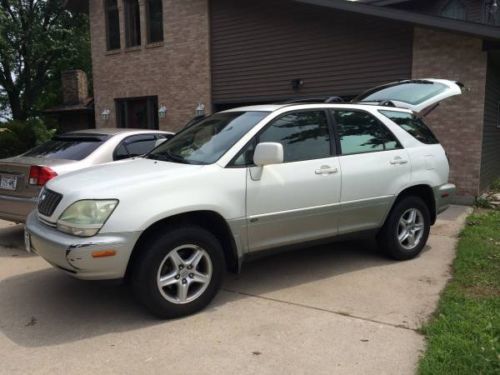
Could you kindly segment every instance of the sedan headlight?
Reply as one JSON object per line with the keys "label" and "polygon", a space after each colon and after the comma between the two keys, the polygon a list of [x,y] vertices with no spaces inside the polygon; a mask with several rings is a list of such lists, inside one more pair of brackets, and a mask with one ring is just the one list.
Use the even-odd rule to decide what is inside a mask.
{"label": "sedan headlight", "polygon": [[118,204],[118,200],[82,200],[74,203],[67,208],[59,218],[57,225],[58,230],[73,235],[83,237],[90,237],[96,235],[110,216]]}

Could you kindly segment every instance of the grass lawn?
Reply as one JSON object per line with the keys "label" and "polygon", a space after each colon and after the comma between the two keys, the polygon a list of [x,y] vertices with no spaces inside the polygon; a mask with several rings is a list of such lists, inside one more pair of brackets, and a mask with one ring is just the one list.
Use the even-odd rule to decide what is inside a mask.
{"label": "grass lawn", "polygon": [[427,349],[419,365],[419,374],[500,374],[500,211],[487,210],[475,213],[468,218],[466,227],[461,234],[453,267],[453,278],[445,289],[434,317],[422,330],[427,339]]}

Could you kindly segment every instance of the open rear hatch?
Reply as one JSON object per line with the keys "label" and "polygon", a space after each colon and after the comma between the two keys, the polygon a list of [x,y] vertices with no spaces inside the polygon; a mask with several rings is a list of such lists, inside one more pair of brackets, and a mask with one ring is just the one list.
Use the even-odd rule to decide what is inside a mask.
{"label": "open rear hatch", "polygon": [[391,83],[374,88],[367,91],[355,98],[352,102],[361,103],[386,105],[409,109],[421,116],[424,116],[437,106],[441,101],[454,96],[462,94],[463,84],[455,81],[436,79],[417,79],[415,80],[407,80]]}

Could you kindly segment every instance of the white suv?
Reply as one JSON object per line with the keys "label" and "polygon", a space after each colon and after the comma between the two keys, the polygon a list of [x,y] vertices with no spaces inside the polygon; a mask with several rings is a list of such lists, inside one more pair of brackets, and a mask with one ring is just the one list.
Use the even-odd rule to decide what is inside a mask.
{"label": "white suv", "polygon": [[421,115],[436,106],[439,101],[461,93],[461,85],[453,81],[427,79],[397,82],[371,90],[356,99],[355,104],[299,103],[245,107],[217,113],[179,133],[144,157],[95,167],[56,178],[48,183],[39,198],[38,208],[28,217],[25,237],[28,250],[36,252],[57,268],[80,279],[129,279],[138,298],[156,315],[166,318],[182,316],[200,310],[212,300],[220,286],[226,269],[239,271],[243,260],[269,250],[322,242],[346,235],[373,234],[390,256],[401,260],[413,258],[422,250],[438,213],[446,209],[456,187],[448,183],[449,165],[443,148],[421,119]]}

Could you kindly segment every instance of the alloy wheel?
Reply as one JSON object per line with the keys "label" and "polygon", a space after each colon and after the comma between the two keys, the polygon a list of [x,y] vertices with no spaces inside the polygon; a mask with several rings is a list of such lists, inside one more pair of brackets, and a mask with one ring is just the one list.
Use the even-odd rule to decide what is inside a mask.
{"label": "alloy wheel", "polygon": [[171,303],[180,304],[185,304],[193,301],[202,295],[209,285],[212,278],[213,269],[210,257],[206,251],[199,246],[191,244],[187,244],[176,247],[167,254],[161,263],[157,275],[157,285],[162,296]]}
{"label": "alloy wheel", "polygon": [[417,247],[420,243],[422,239],[424,232],[425,226],[423,214],[422,215],[421,211],[415,208],[410,208],[403,213],[400,218],[397,229],[397,234],[398,240],[401,246],[406,250],[412,250]]}

